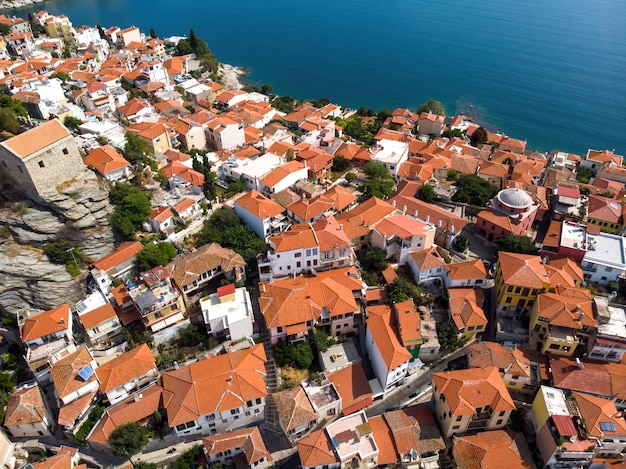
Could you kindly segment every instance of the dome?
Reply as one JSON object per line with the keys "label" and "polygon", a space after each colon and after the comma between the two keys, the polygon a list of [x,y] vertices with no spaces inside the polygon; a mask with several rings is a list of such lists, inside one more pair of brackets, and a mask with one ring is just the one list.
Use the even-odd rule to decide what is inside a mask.
{"label": "dome", "polygon": [[514,209],[521,209],[530,207],[533,203],[532,198],[524,191],[518,188],[511,188],[502,190],[498,193],[497,197],[501,204],[510,207]]}

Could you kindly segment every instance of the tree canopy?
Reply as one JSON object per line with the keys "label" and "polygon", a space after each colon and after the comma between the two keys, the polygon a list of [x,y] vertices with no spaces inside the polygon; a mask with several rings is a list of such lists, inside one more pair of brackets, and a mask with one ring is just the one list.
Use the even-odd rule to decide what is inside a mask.
{"label": "tree canopy", "polygon": [[470,141],[471,145],[476,147],[480,145],[486,144],[488,141],[488,131],[483,127],[481,126],[474,130],[474,131],[470,137]]}
{"label": "tree canopy", "polygon": [[74,131],[78,131],[79,126],[83,123],[82,120],[70,115],[68,115],[64,117],[63,124],[69,129]]}
{"label": "tree canopy", "polygon": [[296,344],[292,344],[285,341],[279,341],[273,348],[273,354],[276,361],[280,366],[290,365],[300,369],[308,369],[314,361],[313,353],[310,345],[308,341],[299,342]]}
{"label": "tree canopy", "polygon": [[430,202],[435,199],[436,195],[436,194],[435,190],[433,186],[427,183],[424,183],[420,188],[418,191],[417,195],[418,199],[422,200],[426,202]]}
{"label": "tree canopy", "polygon": [[166,266],[170,261],[176,257],[178,253],[176,248],[170,243],[165,241],[154,244],[149,244],[143,248],[143,249],[137,256],[137,260],[140,271],[146,271],[158,266]]}
{"label": "tree canopy", "polygon": [[388,291],[393,302],[398,303],[411,299],[417,307],[423,303],[423,297],[421,289],[412,282],[402,277],[399,277],[394,280],[392,284],[388,285]]}
{"label": "tree canopy", "polygon": [[388,199],[392,194],[395,183],[386,167],[382,164],[374,161],[369,161],[363,168],[364,172],[369,177],[365,184],[366,194],[370,197],[377,197],[381,199]]}
{"label": "tree canopy", "polygon": [[383,270],[387,267],[386,254],[384,250],[374,247],[369,248],[363,248],[360,256],[363,267],[367,270]]}
{"label": "tree canopy", "polygon": [[429,100],[421,104],[417,109],[417,113],[420,114],[423,112],[429,112],[433,114],[442,115],[440,116],[445,116],[445,110],[442,104],[438,101],[433,99],[429,99]]}
{"label": "tree canopy", "polygon": [[509,252],[525,254],[537,254],[537,248],[533,242],[526,236],[522,235],[510,235],[506,237],[496,240],[496,244],[499,250]]}
{"label": "tree canopy", "polygon": [[576,180],[581,183],[585,184],[589,183],[590,179],[594,177],[594,173],[591,169],[583,167],[579,167],[577,172],[576,175]]}
{"label": "tree canopy", "polygon": [[478,175],[470,174],[459,175],[457,179],[456,184],[457,191],[453,195],[452,200],[457,202],[466,203],[473,205],[482,207],[486,205],[488,201],[498,193],[499,189]]}
{"label": "tree canopy", "polygon": [[436,324],[436,328],[440,345],[441,352],[446,353],[450,353],[454,351],[463,346],[463,342],[459,338],[455,332],[450,324],[446,322],[440,322]]}
{"label": "tree canopy", "polygon": [[151,161],[150,156],[154,155],[154,149],[148,142],[137,135],[136,133],[128,131],[124,134],[126,140],[123,151],[124,156],[129,162],[142,161],[144,164],[151,165]]}
{"label": "tree canopy", "polygon": [[148,432],[146,428],[135,422],[130,422],[130,423],[119,425],[111,434],[108,441],[112,451],[116,455],[129,457],[140,451],[143,446],[148,442]]}
{"label": "tree canopy", "polygon": [[150,196],[139,188],[128,183],[119,183],[110,190],[109,196],[110,202],[116,206],[110,216],[110,222],[112,227],[121,234],[126,237],[133,237],[137,226],[146,221],[151,211]]}
{"label": "tree canopy", "polygon": [[458,252],[464,253],[471,245],[472,239],[468,234],[462,233],[457,236],[452,244],[453,249],[454,249]]}

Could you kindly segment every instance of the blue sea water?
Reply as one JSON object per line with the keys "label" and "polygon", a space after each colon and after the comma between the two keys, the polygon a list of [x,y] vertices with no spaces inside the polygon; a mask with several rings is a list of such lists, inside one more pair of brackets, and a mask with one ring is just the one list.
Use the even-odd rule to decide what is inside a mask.
{"label": "blue sea water", "polygon": [[220,61],[247,67],[251,82],[272,84],[275,92],[301,98],[327,98],[344,106],[374,108],[415,107],[429,98],[440,100],[450,114],[468,110],[490,128],[528,141],[528,147],[543,151],[558,150],[583,153],[589,148],[608,149],[626,155],[626,3],[622,0],[495,0],[367,0],[339,2],[335,0],[249,0],[245,1],[215,0],[204,2],[193,0],[55,0],[10,13],[26,17],[29,11],[44,9],[54,14],[66,14],[75,25],[138,26],[147,34],[152,27],[160,37],[188,34],[190,28],[209,45]]}

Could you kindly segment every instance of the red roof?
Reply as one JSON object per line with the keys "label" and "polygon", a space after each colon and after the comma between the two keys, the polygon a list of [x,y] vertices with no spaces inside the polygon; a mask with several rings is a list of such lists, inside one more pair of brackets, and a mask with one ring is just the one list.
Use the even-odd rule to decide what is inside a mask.
{"label": "red roof", "polygon": [[217,291],[217,296],[220,298],[235,293],[235,284],[230,284],[218,288]]}
{"label": "red roof", "polygon": [[576,199],[580,198],[580,191],[578,188],[574,188],[562,186],[557,187],[557,192],[559,196],[563,196],[567,197],[576,198]]}
{"label": "red roof", "polygon": [[577,436],[578,434],[573,420],[571,416],[567,415],[553,415],[552,418],[555,425],[560,436]]}

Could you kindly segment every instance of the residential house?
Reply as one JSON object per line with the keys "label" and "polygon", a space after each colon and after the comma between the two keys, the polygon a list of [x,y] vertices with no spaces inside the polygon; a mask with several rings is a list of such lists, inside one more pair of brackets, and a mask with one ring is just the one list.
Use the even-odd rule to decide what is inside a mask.
{"label": "residential house", "polygon": [[247,101],[250,97],[250,93],[242,90],[226,90],[219,94],[215,99],[215,104],[218,108],[222,109],[226,109],[234,106],[242,102]]}
{"label": "residential house", "polygon": [[64,15],[60,15],[56,16],[50,16],[43,21],[43,27],[50,38],[62,38],[66,41],[69,42],[74,40],[74,29],[70,20]]}
{"label": "residential house", "polygon": [[234,208],[235,212],[244,223],[262,239],[267,240],[267,238],[286,230],[289,225],[284,216],[285,209],[275,202],[261,193],[252,189],[234,202]]}
{"label": "residential house", "polygon": [[453,435],[476,431],[497,430],[505,427],[512,412],[516,407],[496,367],[492,367],[432,373],[433,403],[435,407],[435,413],[441,427],[443,436],[447,438]]}
{"label": "residential house", "polygon": [[436,249],[432,248],[418,250],[410,252],[407,263],[411,269],[415,283],[418,285],[429,282],[436,281],[441,281],[443,286],[446,276],[446,264],[444,260],[438,253]]}
{"label": "residential house", "polygon": [[229,178],[235,180],[240,180],[244,182],[249,190],[254,189],[267,195],[270,195],[264,187],[272,187],[280,182],[282,178],[287,176],[291,171],[280,173],[278,178],[273,178],[266,184],[263,182],[264,178],[272,172],[272,170],[282,165],[288,166],[287,170],[294,170],[298,169],[290,162],[285,165],[285,161],[282,157],[269,153],[265,153],[264,155],[253,158],[245,157],[242,161],[235,155],[229,156],[220,168],[219,178],[224,179]]}
{"label": "residential house", "polygon": [[133,282],[127,282],[126,286],[131,300],[142,321],[144,327],[153,333],[184,321],[186,309],[183,297],[174,286],[167,269],[158,266],[146,272],[141,274],[140,278]]}
{"label": "residential house", "polygon": [[[196,149],[205,150],[207,146],[206,134],[204,128],[196,123],[185,117],[180,117],[183,111],[179,111],[176,117],[168,121],[170,125],[172,125],[176,132],[179,140],[182,145],[189,150]],[[187,112],[186,108],[182,108]]]}
{"label": "residential house", "polygon": [[172,207],[172,210],[177,217],[177,221],[183,225],[194,219],[198,217],[202,214],[202,209],[197,201],[193,199],[185,196],[182,200]]}
{"label": "residential house", "polygon": [[516,346],[504,345],[494,342],[482,341],[473,343],[468,346],[468,362],[470,368],[484,368],[492,365],[497,367],[507,388],[511,391],[532,394],[538,389],[540,385],[548,383],[548,363],[544,356],[527,349],[521,349]]}
{"label": "residential house", "polygon": [[404,142],[385,139],[377,141],[377,152],[372,156],[372,160],[376,161],[384,165],[390,173],[395,179],[402,164],[402,163],[408,159],[408,144]]}
{"label": "residential house", "polygon": [[228,340],[234,340],[239,341],[240,339],[249,338],[253,335],[253,324],[254,320],[252,306],[249,292],[244,287],[236,288],[234,284],[230,284],[218,288],[216,292],[210,295],[200,299],[200,305],[206,328],[208,333],[215,337],[224,337]]}
{"label": "residential house", "polygon": [[367,307],[368,314],[366,338],[366,347],[374,373],[384,391],[403,383],[408,370],[409,361],[414,358],[401,343],[398,337],[398,333],[395,323],[395,318],[390,306],[384,305]]}
{"label": "residential house", "polygon": [[171,207],[167,206],[160,206],[162,207],[157,207],[151,210],[146,223],[146,227],[152,232],[168,235],[172,234],[176,225],[176,217]]}
{"label": "residential house", "polygon": [[577,219],[581,217],[581,208],[583,208],[581,194],[578,187],[571,187],[563,185],[558,185],[550,191],[550,196],[549,200],[552,219],[559,220],[567,218]]}
{"label": "residential house", "polygon": [[162,167],[161,171],[168,179],[168,187],[171,189],[177,189],[181,193],[191,192],[193,194],[199,195],[203,193],[203,188],[205,180],[204,174],[194,170],[188,166],[179,161],[173,161]]}
{"label": "residential house", "polygon": [[122,30],[118,32],[118,45],[122,48],[127,47],[129,43],[136,42],[142,42],[142,36],[140,30],[136,27],[132,26]]}
{"label": "residential house", "polygon": [[491,161],[482,161],[476,173],[479,176],[494,186],[501,190],[506,188],[509,178],[510,165],[506,164],[502,164]]}
{"label": "residential house", "polygon": [[101,451],[106,452],[111,451],[109,444],[109,438],[115,429],[122,425],[132,422],[142,424],[149,422],[153,419],[156,411],[163,412],[163,403],[164,389],[156,383],[141,390],[141,392],[107,408],[100,419],[90,433],[87,439],[89,445]]}
{"label": "residential house", "polygon": [[73,432],[87,416],[92,406],[99,387],[98,379],[95,373],[96,363],[87,347],[83,344],[72,353],[51,364],[50,371],[54,387],[54,394],[59,410],[57,423],[68,431]]}
{"label": "residential house", "polygon": [[554,468],[561,467],[574,468],[587,466],[594,454],[595,442],[588,438],[585,424],[582,422],[577,404],[574,399],[568,399],[561,390],[545,386],[542,386],[533,401],[530,419],[534,425],[537,438],[537,448],[545,467]]}
{"label": "residential house", "polygon": [[223,275],[228,280],[232,282],[243,282],[245,278],[245,262],[241,256],[230,249],[221,247],[216,242],[196,248],[194,251],[177,256],[166,268],[175,284],[183,294],[187,295],[206,286],[210,281]]}
{"label": "residential house", "polygon": [[445,280],[446,288],[467,287],[481,287],[486,285],[487,279],[487,274],[484,263],[482,259],[475,259],[462,262],[447,264],[445,268]]}
{"label": "residential house", "polygon": [[588,223],[599,226],[601,231],[622,236],[624,232],[625,223],[624,218],[624,214],[626,211],[626,205],[619,201],[614,199],[595,195],[588,195],[587,218]]}
{"label": "residential house", "polygon": [[614,152],[607,150],[597,150],[589,149],[584,159],[580,160],[579,167],[583,168],[590,169],[594,174],[604,167],[604,165],[616,166],[618,167],[622,166],[623,157],[619,155],[615,155]]}
{"label": "residential house", "polygon": [[341,224],[354,249],[358,249],[363,245],[368,244],[372,228],[384,218],[395,212],[396,209],[389,203],[375,197],[371,197],[353,208],[336,216],[337,221]]}
{"label": "residential house", "polygon": [[105,303],[90,310],[78,313],[78,318],[84,329],[87,335],[87,341],[93,349],[100,350],[104,350],[114,345],[118,345],[123,342],[122,325],[111,303],[105,300]]}
{"label": "residential house", "polygon": [[611,285],[613,282],[613,289],[616,289],[615,282],[626,276],[626,244],[623,236],[605,233],[591,233],[588,225],[586,250],[581,264],[585,281],[591,283],[595,283],[603,285]]}
{"label": "residential house", "polygon": [[455,331],[461,340],[465,342],[473,340],[477,334],[480,334],[486,331],[488,321],[483,310],[484,294],[483,289],[479,288],[455,288],[448,290],[449,306],[451,321]]}
{"label": "residential house", "polygon": [[123,280],[132,276],[137,254],[143,249],[143,245],[137,241],[126,241],[119,245],[116,250],[92,263],[91,274],[103,294],[108,295],[111,291],[114,279],[118,279]]}
{"label": "residential house", "polygon": [[[252,425],[264,419],[265,398],[267,394],[265,382],[265,366],[266,356],[262,343],[252,347],[210,357],[162,374],[163,399],[169,425],[177,436],[192,434],[214,434]],[[212,392],[201,392],[208,389]]]}
{"label": "residential house", "polygon": [[311,223],[316,220],[334,213],[334,200],[324,194],[320,194],[311,198],[305,197],[287,206],[287,215],[297,223]]}
{"label": "residential house", "polygon": [[608,298],[602,297],[594,297],[597,315],[597,327],[593,332],[591,337],[587,342],[587,355],[590,359],[600,361],[606,361],[620,363],[626,351],[626,311],[624,307],[616,305],[609,305]]}
{"label": "residential house", "polygon": [[510,235],[526,235],[527,231],[531,228],[534,220],[537,213],[538,205],[526,192],[521,189],[515,188],[508,188],[500,191],[489,203],[487,209],[481,211],[477,214],[477,218],[475,232],[489,241],[494,242],[498,239],[506,237]]}
{"label": "residential house", "polygon": [[[571,221],[562,221],[552,220],[545,236],[540,253],[541,257],[545,256],[551,258],[567,256],[578,263],[581,263],[587,251],[587,237],[588,227]],[[599,232],[598,227],[591,227],[591,231]]]}
{"label": "residential house", "polygon": [[359,324],[361,313],[357,300],[363,297],[363,284],[357,271],[353,266],[321,272],[312,276],[300,275],[259,284],[259,306],[270,335],[272,345],[283,339],[292,342],[304,340],[308,332],[315,326],[325,328],[328,334],[334,336],[355,334]]}
{"label": "residential house", "polygon": [[15,56],[27,57],[33,54],[36,48],[33,36],[30,32],[13,32],[4,37],[5,38],[7,49]]}
{"label": "residential house", "polygon": [[206,129],[207,142],[216,150],[226,149],[231,150],[245,145],[244,125],[241,123],[227,117],[219,115],[215,117],[207,122]]}
{"label": "residential house", "polygon": [[342,409],[342,400],[332,382],[328,379],[324,373],[321,373],[320,379],[316,380],[310,378],[301,382],[301,387],[303,388],[314,411],[318,416],[320,420],[329,420],[340,414]]}
{"label": "residential house", "polygon": [[46,366],[52,355],[59,352],[72,349],[74,345],[73,334],[73,318],[69,308],[69,304],[65,304],[45,312],[37,313],[26,310],[18,313],[18,325],[21,339],[25,349],[25,359],[32,371]]}
{"label": "residential house", "polygon": [[28,194],[39,196],[50,190],[55,190],[60,185],[79,176],[86,169],[81,155],[72,135],[61,123],[57,118],[49,121],[6,140],[0,144],[0,164],[3,170],[4,177],[16,187]]}
{"label": "residential house", "polygon": [[444,126],[445,116],[435,114],[428,112],[423,112],[419,114],[418,123],[419,134],[429,135],[433,135],[437,136],[441,135]]}
{"label": "residential house", "polygon": [[524,435],[508,430],[497,430],[484,432],[474,435],[454,436],[453,440],[452,455],[456,463],[457,469],[500,469],[504,463],[509,469],[535,469],[536,467]]}
{"label": "residential house", "polygon": [[145,119],[154,115],[154,108],[146,101],[139,98],[133,98],[125,104],[117,107],[117,113],[123,118],[133,123],[143,122]]}
{"label": "residential house", "polygon": [[157,381],[159,374],[154,357],[150,349],[145,343],[110,360],[102,364],[95,370],[100,383],[100,392],[105,395],[105,399],[112,406],[121,402]]}
{"label": "residential house", "polygon": [[86,465],[79,465],[80,455],[77,448],[62,446],[60,447],[56,454],[45,457],[36,462],[31,463],[32,469],[78,469]]}
{"label": "residential house", "polygon": [[[297,147],[302,147],[296,155],[296,161],[303,161],[308,171],[308,179],[314,182],[321,182],[326,180],[333,164],[333,155],[319,148],[311,146],[304,148],[305,144],[302,144]],[[334,134],[332,138],[334,139]]]}
{"label": "residential house", "polygon": [[592,296],[588,289],[581,288],[563,287],[558,285],[554,293],[540,293],[532,307],[529,326],[530,340],[530,345],[545,353],[571,357],[586,352],[588,340],[597,326]]}
{"label": "residential house", "polygon": [[354,255],[350,242],[341,226],[332,215],[318,220],[314,224],[304,223],[291,226],[289,230],[269,238],[269,249],[265,257],[259,258],[258,262],[260,277],[262,281],[278,277],[290,276],[312,271],[316,272],[354,265]]}
{"label": "residential house", "polygon": [[498,149],[502,151],[509,151],[514,153],[521,154],[525,151],[527,142],[520,140],[511,138],[505,135],[499,142]]}
{"label": "residential house", "polygon": [[167,126],[158,122],[154,123],[150,122],[139,122],[127,127],[127,131],[134,133],[151,146],[155,154],[156,153],[163,153],[174,147],[171,136],[171,129]]}
{"label": "residential house", "polygon": [[110,181],[115,181],[127,178],[130,174],[130,163],[112,147],[108,144],[101,147],[91,150],[85,158],[83,163],[95,171],[101,176]]}
{"label": "residential house", "polygon": [[386,411],[381,415],[370,418],[369,423],[373,431],[373,436],[379,448],[379,453],[377,461],[378,465],[385,464],[389,464],[393,465],[400,464],[405,467],[410,468],[416,468],[420,467],[422,462],[420,455],[422,448],[420,444],[419,437],[421,430],[419,425],[413,417],[400,410],[394,411]]}
{"label": "residential house", "polygon": [[419,455],[421,462],[425,467],[429,467],[429,465],[436,464],[442,451],[446,449],[446,444],[445,444],[438,426],[435,420],[430,403],[424,403],[406,407],[403,411],[417,422],[419,429],[417,433],[419,441]]}
{"label": "residential house", "polygon": [[268,196],[278,193],[294,185],[301,180],[306,180],[308,176],[308,168],[302,161],[293,161],[287,162],[275,167],[269,172],[265,173],[260,180],[259,190]]}
{"label": "residential house", "polygon": [[280,427],[291,442],[299,439],[305,435],[318,424],[320,417],[314,409],[305,391],[302,386],[298,385],[289,389],[273,393],[272,397],[275,403]]}
{"label": "residential house", "polygon": [[373,431],[365,412],[361,411],[341,418],[326,426],[325,430],[333,444],[335,452],[342,466],[350,465],[354,464],[360,467],[369,467],[377,464],[379,450],[373,435]]}
{"label": "residential house", "polygon": [[305,469],[318,469],[325,466],[329,469],[340,469],[341,463],[334,451],[334,446],[325,430],[321,429],[313,432],[297,441],[297,449],[301,466]]}
{"label": "residential house", "polygon": [[557,285],[573,287],[579,286],[582,279],[582,271],[576,264],[567,259],[553,260],[548,263],[539,256],[504,252],[498,251],[499,260],[494,275],[496,287],[496,295],[498,304],[497,309],[499,313],[514,314],[518,317],[530,311],[539,293],[553,290]]}
{"label": "residential house", "polygon": [[[420,314],[416,309],[415,305],[412,299],[402,302],[393,304],[394,317],[398,332],[398,339],[400,343],[411,355],[411,360],[419,358],[421,346],[425,343],[425,339],[421,333],[421,321]],[[429,340],[426,337],[426,342]]]}
{"label": "residential house", "polygon": [[45,404],[41,389],[36,383],[35,385],[18,388],[9,396],[6,406],[3,426],[13,437],[18,438],[24,437],[35,438],[52,435],[53,420],[49,411]]}
{"label": "residential house", "polygon": [[410,252],[421,249],[429,249],[434,245],[435,229],[433,225],[426,224],[405,215],[392,215],[381,220],[373,229],[370,236],[370,244],[374,247],[384,250],[387,258],[392,258],[400,265],[407,263]]}
{"label": "residential house", "polygon": [[596,441],[595,452],[597,457],[622,459],[622,454],[626,447],[626,421],[623,416],[623,412],[618,412],[614,402],[610,400],[582,393],[574,392],[572,396],[578,407],[581,421],[583,421],[587,431],[588,438],[592,441]]}
{"label": "residential house", "polygon": [[249,469],[262,469],[272,466],[272,458],[264,443],[262,435],[258,427],[251,427],[208,437],[203,440],[203,449],[206,456],[211,465],[219,465],[239,467]]}
{"label": "residential house", "polygon": [[360,361],[326,374],[333,385],[342,401],[342,415],[349,415],[359,411],[364,408],[373,403],[373,392],[362,365]]}

